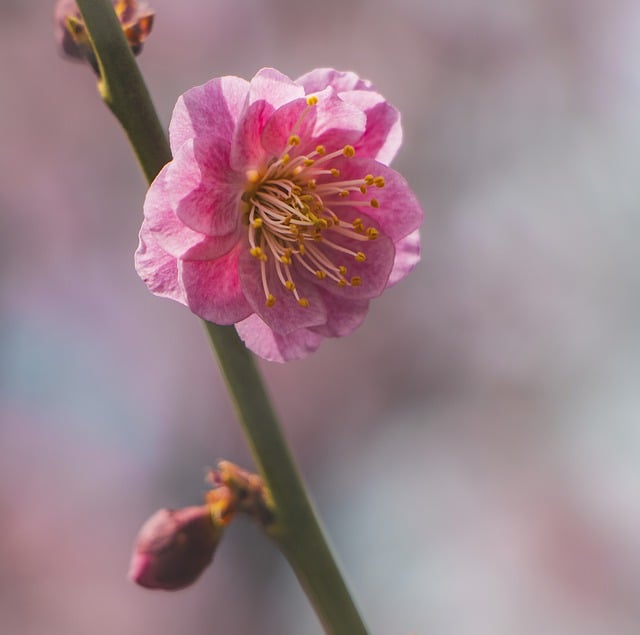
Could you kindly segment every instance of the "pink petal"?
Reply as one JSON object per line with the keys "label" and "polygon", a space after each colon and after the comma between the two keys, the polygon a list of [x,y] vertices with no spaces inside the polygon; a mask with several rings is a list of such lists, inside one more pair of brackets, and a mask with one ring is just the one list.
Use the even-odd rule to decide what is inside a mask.
{"label": "pink petal", "polygon": [[275,69],[271,68],[263,68],[257,72],[250,82],[250,88],[248,96],[248,104],[263,100],[268,102],[274,110],[287,103],[299,98],[304,97],[305,93],[304,89],[288,77]]}
{"label": "pink petal", "polygon": [[261,135],[266,123],[275,109],[266,101],[262,100],[248,105],[241,118],[236,128],[231,148],[231,165],[235,170],[242,171],[261,168],[266,161],[266,156],[261,143]]}
{"label": "pink petal", "polygon": [[275,110],[286,103],[304,97],[304,89],[296,84],[290,79],[274,69],[266,68],[259,71],[251,81],[245,107],[234,132],[231,155],[231,165],[239,171],[260,168],[266,159],[261,143],[262,132],[267,122]]}
{"label": "pink petal", "polygon": [[179,261],[179,277],[185,292],[186,302],[189,307],[195,314],[204,319],[219,324],[232,324],[247,317],[252,311],[243,293],[238,275],[238,259],[242,248],[238,245],[224,256],[210,261]]}
{"label": "pink petal", "polygon": [[203,259],[210,259],[225,253],[238,241],[238,235],[234,234],[218,237],[210,237],[189,228],[176,216],[170,201],[170,191],[167,176],[173,163],[169,163],[163,168],[149,188],[144,203],[144,210],[146,231],[154,236],[154,241],[164,250],[176,258]]}
{"label": "pink petal", "polygon": [[265,150],[272,156],[278,156],[284,151],[292,134],[298,135],[302,141],[296,153],[308,153],[320,144],[324,145],[329,152],[348,144],[355,145],[365,132],[366,117],[359,109],[346,103],[336,96],[332,89],[328,89],[317,95],[319,100],[316,106],[309,107],[305,99],[299,99],[284,105],[274,112],[267,122],[263,131],[261,141]]}
{"label": "pink petal", "polygon": [[361,89],[367,89],[371,88],[371,82],[359,78],[355,73],[339,71],[331,68],[319,68],[303,75],[295,81],[304,87],[307,93],[314,93],[330,86],[337,92]]}
{"label": "pink petal", "polygon": [[242,190],[240,178],[229,168],[229,143],[218,138],[204,140],[197,139],[185,141],[177,152],[167,171],[166,185],[177,216],[189,227],[194,230],[210,236],[222,236],[232,233],[237,229],[240,219],[240,198]]}
{"label": "pink petal", "polygon": [[362,324],[368,311],[369,305],[369,300],[359,300],[349,301],[344,298],[340,298],[331,294],[323,292],[322,294],[323,300],[327,309],[327,323],[310,329],[312,332],[320,334],[327,337],[340,337],[348,335]]}
{"label": "pink petal", "polygon": [[138,274],[152,293],[162,297],[166,297],[182,303],[187,304],[183,289],[179,282],[178,275],[177,259],[162,249],[148,229],[147,221],[143,221],[139,237],[139,245],[135,253],[135,268]]}
{"label": "pink petal", "polygon": [[249,349],[259,356],[269,361],[284,362],[304,358],[316,350],[324,339],[322,335],[303,328],[286,335],[275,334],[257,315],[253,314],[246,319],[236,324],[236,329],[240,337]]}
{"label": "pink petal", "polygon": [[418,228],[423,220],[423,212],[420,204],[404,178],[396,171],[376,161],[366,158],[360,158],[356,157],[347,159],[341,157],[334,160],[331,165],[339,169],[341,180],[360,179],[371,173],[374,177],[381,176],[386,180],[383,188],[370,187],[365,195],[358,191],[350,193],[348,200],[352,202],[363,201],[369,203],[373,197],[379,201],[379,207],[375,208],[369,205],[359,208],[378,223],[382,232],[388,236],[394,242],[404,237]]}
{"label": "pink petal", "polygon": [[355,146],[356,156],[373,158],[387,166],[396,154],[402,142],[402,130],[399,111],[388,103],[381,95],[373,91],[355,90],[340,93],[340,98],[362,110],[366,115],[366,131],[361,139]]}
{"label": "pink petal", "polygon": [[395,246],[396,254],[395,261],[387,285],[388,287],[392,286],[401,280],[409,273],[413,270],[420,260],[420,233],[418,229],[398,241]]}
{"label": "pink petal", "polygon": [[185,92],[178,100],[172,114],[169,131],[171,149],[174,154],[186,140],[198,137],[219,137],[230,142],[235,126],[244,107],[250,83],[238,77],[227,76],[214,79],[200,86],[195,87]]}
{"label": "pink petal", "polygon": [[249,254],[249,250],[245,247],[240,257],[239,264],[239,274],[246,298],[254,310],[267,324],[271,329],[280,334],[287,334],[299,329],[322,324],[326,322],[326,311],[320,295],[313,284],[294,274],[294,278],[300,295],[308,300],[309,306],[303,307],[298,303],[294,294],[283,286],[276,274],[272,255],[270,260],[266,264],[266,278],[269,292],[275,296],[277,302],[271,307],[266,307],[266,295],[261,276],[261,264],[259,260]]}

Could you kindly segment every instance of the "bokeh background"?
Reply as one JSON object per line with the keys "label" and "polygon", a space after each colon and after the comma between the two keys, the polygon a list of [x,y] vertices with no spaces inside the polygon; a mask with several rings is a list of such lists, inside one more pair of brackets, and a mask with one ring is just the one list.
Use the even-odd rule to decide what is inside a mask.
{"label": "bokeh background", "polygon": [[[423,261],[412,276],[374,303],[366,324],[350,338],[326,342],[314,357],[287,365],[262,365],[298,460],[375,635],[636,635],[640,630],[640,290],[638,239],[640,227],[640,4],[635,0],[323,0],[153,0],[157,23],[140,62],[164,123],[179,93],[216,75],[235,74],[249,78],[260,66],[274,66],[293,77],[319,65],[356,70],[402,110],[406,140],[393,166],[404,173],[426,208]],[[200,325],[184,307],[151,296],[132,269],[145,185],[125,140],[98,97],[90,69],[61,59],[53,43],[53,2],[2,0],[0,13],[0,632],[6,635],[148,633],[318,635],[322,632],[286,564],[252,525],[236,522],[200,583],[178,594],[144,592],[125,579],[131,545],[141,522],[158,507],[190,505],[202,500],[204,469],[222,457],[252,466]]]}

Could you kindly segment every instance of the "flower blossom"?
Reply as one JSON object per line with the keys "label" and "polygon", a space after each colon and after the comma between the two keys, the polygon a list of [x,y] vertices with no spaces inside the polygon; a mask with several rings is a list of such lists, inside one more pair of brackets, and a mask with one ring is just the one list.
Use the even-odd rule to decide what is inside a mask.
{"label": "flower blossom", "polygon": [[370,300],[404,277],[419,262],[419,227],[424,213],[406,181],[388,165],[401,143],[400,114],[367,82],[350,73],[318,68],[294,81],[275,70],[261,69],[250,82],[231,76],[216,78],[181,95],[175,107],[169,129],[173,160],[162,169],[148,190],[136,259],[136,270],[152,292],[185,304],[198,316],[215,324],[233,324],[249,349],[267,360],[282,361],[304,357],[318,347],[324,338],[347,335],[363,322]]}

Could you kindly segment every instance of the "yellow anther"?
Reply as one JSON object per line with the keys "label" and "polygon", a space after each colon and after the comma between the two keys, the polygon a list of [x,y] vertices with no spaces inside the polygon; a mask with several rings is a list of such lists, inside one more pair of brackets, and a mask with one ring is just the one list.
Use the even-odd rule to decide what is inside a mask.
{"label": "yellow anther", "polygon": [[317,220],[315,224],[318,228],[323,230],[328,228],[329,224],[327,220],[323,218],[321,218]]}
{"label": "yellow anther", "polygon": [[263,252],[261,248],[256,246],[256,247],[251,248],[249,251],[250,254],[255,257],[261,259]]}
{"label": "yellow anther", "polygon": [[370,202],[371,206],[374,208],[379,208],[380,204],[378,200],[379,199],[372,198]]}
{"label": "yellow anther", "polygon": [[347,274],[347,267],[343,265],[342,265],[338,267],[338,270],[341,275],[344,276]]}
{"label": "yellow anther", "polygon": [[368,174],[363,179],[368,186],[371,186],[375,184],[375,180],[372,174]]}
{"label": "yellow anther", "polygon": [[288,141],[289,145],[294,146],[296,146],[300,144],[300,137],[297,135],[291,135]]}
{"label": "yellow anther", "polygon": [[276,301],[276,298],[271,294],[269,294],[266,299],[266,301],[265,303],[267,307],[273,307]]}
{"label": "yellow anther", "polygon": [[346,279],[342,278],[337,282],[337,283],[339,287],[344,287],[348,284],[347,283]]}
{"label": "yellow anther", "polygon": [[260,178],[260,174],[258,170],[254,169],[251,169],[246,171],[246,176],[247,180],[251,183],[256,183],[258,182]]}
{"label": "yellow anther", "polygon": [[263,223],[263,222],[262,218],[255,218],[252,223],[252,225],[254,229],[258,229],[262,227]]}
{"label": "yellow anther", "polygon": [[284,165],[288,164],[291,159],[290,155],[287,153],[285,153],[280,159],[283,165]]}
{"label": "yellow anther", "polygon": [[285,283],[285,286],[287,290],[292,291],[295,289],[295,284],[293,281],[289,280],[288,279]]}
{"label": "yellow anther", "polygon": [[375,177],[374,182],[374,183],[376,187],[380,188],[384,187],[385,183],[385,181],[383,177],[381,176]]}
{"label": "yellow anther", "polygon": [[338,196],[342,198],[345,198],[349,196],[349,191],[347,190],[343,190],[339,192]]}
{"label": "yellow anther", "polygon": [[319,280],[324,280],[326,277],[326,272],[322,270],[317,270],[315,273],[316,278]]}
{"label": "yellow anther", "polygon": [[346,157],[351,157],[355,156],[355,151],[354,147],[350,145],[346,145],[343,149],[343,155]]}
{"label": "yellow anther", "polygon": [[308,167],[312,166],[315,162],[313,159],[305,159],[303,162],[304,166]]}
{"label": "yellow anther", "polygon": [[355,255],[355,260],[359,262],[365,262],[366,260],[366,255],[362,252],[357,252]]}
{"label": "yellow anther", "polygon": [[301,255],[305,255],[305,251],[306,251],[305,245],[301,242],[300,242],[298,247],[298,253]]}
{"label": "yellow anther", "polygon": [[330,171],[332,175],[332,176],[336,177],[340,176],[340,172],[338,169],[334,168],[333,167]]}
{"label": "yellow anther", "polygon": [[378,237],[379,233],[378,230],[372,227],[370,227],[366,229],[366,234],[370,240],[374,240]]}
{"label": "yellow anther", "polygon": [[292,171],[293,176],[298,176],[302,171],[304,169],[303,166],[297,165]]}
{"label": "yellow anther", "polygon": [[322,145],[318,145],[316,148],[316,153],[320,155],[324,155],[326,152],[326,148]]}
{"label": "yellow anther", "polygon": [[362,283],[362,278],[359,276],[353,276],[350,281],[351,286],[355,286],[353,287],[360,286]]}
{"label": "yellow anther", "polygon": [[309,300],[306,298],[299,298],[298,301],[298,303],[300,306],[305,308],[309,306]]}
{"label": "yellow anther", "polygon": [[309,106],[313,106],[317,104],[318,102],[318,97],[314,95],[307,97],[307,103]]}
{"label": "yellow anther", "polygon": [[312,179],[308,181],[307,186],[308,189],[315,189],[316,187],[316,180],[314,179]]}
{"label": "yellow anther", "polygon": [[292,261],[290,257],[286,255],[282,255],[280,258],[280,262],[286,265],[291,265],[292,263]]}
{"label": "yellow anther", "polygon": [[365,185],[361,185],[359,189],[362,194],[366,194],[367,190],[367,186]]}
{"label": "yellow anther", "polygon": [[358,232],[360,233],[364,233],[365,229],[364,228],[363,220],[360,218],[356,218],[352,223],[353,228]]}

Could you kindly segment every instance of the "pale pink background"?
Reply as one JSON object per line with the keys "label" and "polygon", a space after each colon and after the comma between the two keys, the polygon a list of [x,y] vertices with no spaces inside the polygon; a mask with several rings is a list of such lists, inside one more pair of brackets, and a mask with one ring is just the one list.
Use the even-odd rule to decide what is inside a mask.
{"label": "pale pink background", "polygon": [[[375,635],[637,635],[640,618],[640,272],[637,260],[640,217],[640,4],[634,0],[378,0],[309,2],[304,0],[154,0],[157,25],[140,61],[164,123],[179,93],[220,73],[250,77],[260,66],[272,65],[294,77],[318,65],[350,69],[368,78],[404,113],[405,143],[394,165],[408,178],[426,208],[423,262],[411,277],[374,304],[365,326],[346,340],[327,342],[313,358],[286,366],[263,365],[291,442]],[[0,9],[0,632],[9,635],[215,634],[319,635],[320,628],[282,559],[253,527],[240,521],[223,541],[214,565],[194,588],[174,595],[142,591],[124,579],[131,545],[140,523],[157,507],[195,504],[201,498],[204,468],[222,457],[251,466],[201,327],[185,308],[150,296],[132,265],[145,187],[126,141],[98,98],[90,70],[59,58],[52,42],[53,2],[3,0]]]}

